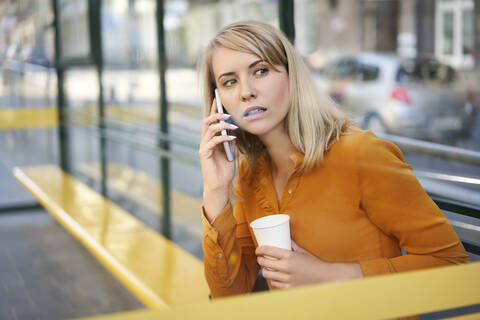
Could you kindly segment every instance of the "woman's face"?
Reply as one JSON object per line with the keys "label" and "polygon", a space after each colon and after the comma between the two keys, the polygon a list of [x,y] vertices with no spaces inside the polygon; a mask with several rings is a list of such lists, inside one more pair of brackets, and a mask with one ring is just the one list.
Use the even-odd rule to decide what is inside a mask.
{"label": "woman's face", "polygon": [[289,87],[288,76],[285,66],[275,65],[276,70],[269,64],[256,55],[237,51],[222,47],[218,47],[214,52],[212,58],[212,66],[216,84],[224,107],[228,113],[232,115],[233,120],[244,130],[259,137],[276,132],[283,132],[283,122],[289,110]]}

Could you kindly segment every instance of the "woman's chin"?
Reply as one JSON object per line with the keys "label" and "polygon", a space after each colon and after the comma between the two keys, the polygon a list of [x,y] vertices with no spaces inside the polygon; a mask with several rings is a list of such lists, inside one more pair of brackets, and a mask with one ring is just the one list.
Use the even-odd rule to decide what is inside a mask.
{"label": "woman's chin", "polygon": [[262,136],[268,133],[268,130],[264,128],[241,128],[245,131],[249,133],[258,137]]}

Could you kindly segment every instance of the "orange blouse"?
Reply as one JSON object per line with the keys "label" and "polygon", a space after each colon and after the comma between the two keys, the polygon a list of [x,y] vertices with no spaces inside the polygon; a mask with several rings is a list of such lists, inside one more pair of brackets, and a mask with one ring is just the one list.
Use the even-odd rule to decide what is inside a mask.
{"label": "orange blouse", "polygon": [[290,177],[278,205],[269,164],[265,155],[259,158],[252,177],[244,158],[240,165],[236,186],[237,199],[233,206],[229,203],[210,224],[202,211],[204,230],[202,241],[206,279],[214,297],[251,292],[253,288],[259,269],[254,252],[256,244],[249,222],[266,215],[284,213],[290,216],[291,237],[297,244],[323,260],[331,262],[359,262],[364,276],[368,276],[468,262],[468,256],[453,229],[441,211],[421,187],[398,147],[391,143],[380,139],[370,132],[358,130],[340,137],[328,151],[323,162],[310,171],[299,175],[297,169],[303,158],[301,154],[292,155],[296,170]]}

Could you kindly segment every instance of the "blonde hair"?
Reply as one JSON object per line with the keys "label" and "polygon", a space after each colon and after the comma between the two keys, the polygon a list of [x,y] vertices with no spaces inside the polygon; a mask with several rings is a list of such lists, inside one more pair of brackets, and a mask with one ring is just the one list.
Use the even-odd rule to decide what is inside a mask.
{"label": "blonde hair", "polygon": [[[289,103],[290,107],[284,122],[285,128],[295,148],[304,154],[304,160],[299,169],[301,171],[309,170],[322,161],[326,152],[334,141],[347,130],[349,123],[347,116],[337,108],[336,103],[325,94],[319,92],[309,71],[299,54],[281,31],[265,23],[254,21],[243,21],[224,26],[205,48],[199,62],[199,71],[203,74],[204,86],[203,90],[204,98],[204,115],[209,116],[214,95],[215,83],[212,66],[212,57],[214,50],[220,46],[237,51],[254,54],[273,66],[278,65],[284,65],[288,73],[289,85]],[[258,137],[242,130],[238,135],[237,142],[238,149],[246,156],[251,170],[255,165],[256,161],[266,148]]]}

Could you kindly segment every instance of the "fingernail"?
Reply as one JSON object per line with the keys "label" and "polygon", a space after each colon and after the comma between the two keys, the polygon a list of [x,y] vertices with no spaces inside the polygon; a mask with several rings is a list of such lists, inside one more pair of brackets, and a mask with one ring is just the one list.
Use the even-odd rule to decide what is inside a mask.
{"label": "fingernail", "polygon": [[229,114],[223,114],[225,118],[228,118],[232,116]]}
{"label": "fingernail", "polygon": [[227,137],[231,140],[233,140],[237,138],[238,137],[230,135]]}
{"label": "fingernail", "polygon": [[237,129],[239,127],[233,124],[230,124],[229,127],[233,129]]}

